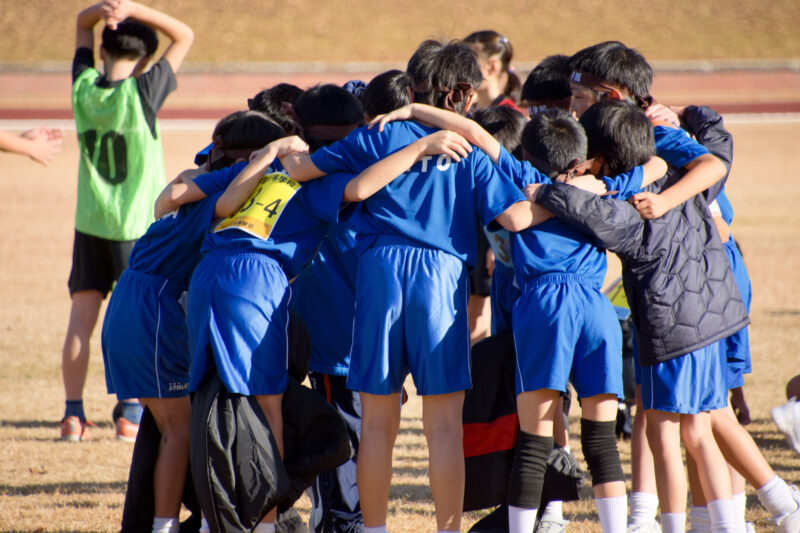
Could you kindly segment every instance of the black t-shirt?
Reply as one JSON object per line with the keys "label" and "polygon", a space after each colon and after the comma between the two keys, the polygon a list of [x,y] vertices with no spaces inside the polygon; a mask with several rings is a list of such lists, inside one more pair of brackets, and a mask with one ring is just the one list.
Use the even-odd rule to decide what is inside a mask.
{"label": "black t-shirt", "polygon": [[[157,62],[146,72],[136,78],[140,98],[147,122],[150,129],[155,135],[155,125],[156,115],[162,106],[168,95],[177,88],[175,75],[168,61],[163,58]],[[76,49],[72,67],[72,76],[73,82],[85,69],[94,68],[94,58],[93,51],[85,46]],[[104,88],[111,88],[122,82],[108,82],[103,75],[98,79],[97,86]]]}

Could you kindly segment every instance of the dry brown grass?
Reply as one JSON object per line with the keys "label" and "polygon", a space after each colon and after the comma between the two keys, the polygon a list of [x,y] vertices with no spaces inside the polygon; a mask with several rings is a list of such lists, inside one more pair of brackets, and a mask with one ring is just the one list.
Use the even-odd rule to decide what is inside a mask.
{"label": "dry brown grass", "polygon": [[[149,0],[145,2],[187,21],[196,31],[197,40],[187,60],[191,62],[299,62],[398,61],[402,66],[421,40],[461,38],[474,31],[490,28],[503,33],[514,44],[517,61],[535,62],[552,53],[572,53],[589,44],[614,38],[639,49],[650,59],[781,58],[800,58],[800,34],[796,30],[796,21],[800,19],[800,3],[793,0],[775,0],[767,2],[712,0],[701,2],[689,0],[634,1],[610,3],[597,0],[575,0],[569,3],[520,1],[454,3],[448,0],[364,1],[331,0],[323,3],[307,0],[271,1],[229,0]],[[33,61],[70,61],[73,48],[75,15],[89,3],[77,0],[30,0],[23,2],[9,0],[3,3],[0,21],[0,62],[25,63]]]}
{"label": "dry brown grass", "polygon": [[[64,401],[60,376],[60,351],[69,309],[66,281],[70,266],[77,160],[74,133],[68,131],[63,153],[46,169],[17,156],[0,154],[0,192],[4,201],[0,216],[0,349],[0,531],[116,531],[119,525],[131,446],[114,440],[110,417],[113,399],[106,395],[97,333],[93,336],[91,362],[85,398],[89,417],[100,424],[91,443],[69,444],[56,441]],[[754,369],[746,389],[755,422],[749,429],[778,473],[791,482],[800,483],[800,458],[789,449],[769,418],[769,409],[784,400],[784,381],[800,371],[796,349],[800,322],[800,210],[800,183],[792,175],[800,124],[738,124],[729,125],[736,141],[736,160],[727,191],[737,210],[735,233],[742,246],[754,286],[752,338]],[[427,462],[418,401],[414,396],[406,406],[395,455],[395,472],[388,526],[395,532],[431,531],[434,525],[432,503],[427,483]],[[164,131],[168,175],[174,175],[206,141],[209,132]],[[565,505],[566,515],[573,522],[569,531],[600,531],[591,499]],[[748,515],[760,529],[767,529],[766,517],[749,488]],[[626,469],[629,473],[629,445],[619,444]],[[466,530],[480,514],[467,515],[462,530]],[[308,512],[308,500],[299,502],[300,512]],[[573,447],[580,456],[580,441],[573,440]]]}

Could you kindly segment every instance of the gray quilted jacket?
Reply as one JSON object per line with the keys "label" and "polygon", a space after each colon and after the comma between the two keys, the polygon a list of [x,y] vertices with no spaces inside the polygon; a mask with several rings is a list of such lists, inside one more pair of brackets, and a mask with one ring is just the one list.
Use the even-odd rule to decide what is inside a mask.
{"label": "gray quilted jacket", "polygon": [[[536,202],[564,220],[580,228],[597,239],[598,245],[618,254],[622,263],[623,282],[636,331],[640,364],[647,366],[672,359],[701,348],[726,337],[746,326],[749,320],[726,255],[709,212],[707,203],[717,195],[723,184],[723,180],[712,188],[674,208],[658,219],[643,221],[633,206],[622,200],[600,197],[561,183],[543,186],[537,191]],[[712,109],[692,107],[684,113],[690,128],[702,144],[729,166],[731,158],[730,136],[724,128],[720,117]],[[645,189],[656,192],[669,186],[682,176],[683,172],[671,169],[667,176]]]}

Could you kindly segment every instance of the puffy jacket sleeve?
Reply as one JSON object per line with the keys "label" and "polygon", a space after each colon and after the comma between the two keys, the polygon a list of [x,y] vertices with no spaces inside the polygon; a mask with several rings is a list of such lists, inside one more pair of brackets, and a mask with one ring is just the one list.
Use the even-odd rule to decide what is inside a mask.
{"label": "puffy jacket sleeve", "polygon": [[700,144],[704,145],[709,152],[721,160],[726,167],[727,172],[724,178],[713,185],[703,193],[709,203],[717,196],[724,186],[731,169],[733,154],[733,142],[731,133],[725,128],[722,116],[708,106],[696,106],[692,105],[685,108],[682,115],[683,120],[688,132],[692,134]]}
{"label": "puffy jacket sleeve", "polygon": [[644,222],[634,207],[627,202],[617,199],[602,197],[563,183],[554,183],[550,185],[542,185],[537,189],[536,203],[571,225],[592,236],[597,240],[599,245],[613,252],[629,256],[634,254],[641,244],[644,227]]}

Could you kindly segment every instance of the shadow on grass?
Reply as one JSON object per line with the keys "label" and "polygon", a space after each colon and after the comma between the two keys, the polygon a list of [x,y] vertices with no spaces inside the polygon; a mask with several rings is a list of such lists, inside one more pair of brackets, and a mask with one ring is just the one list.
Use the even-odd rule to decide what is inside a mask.
{"label": "shadow on grass", "polygon": [[[0,420],[0,427],[5,427],[21,429],[60,428],[60,421],[44,420]],[[103,421],[101,422],[94,423],[97,428],[110,428],[114,427],[111,421]]]}
{"label": "shadow on grass", "polygon": [[0,484],[0,494],[8,496],[27,496],[43,494],[59,494],[64,495],[87,494],[110,493],[124,493],[128,482],[122,481],[116,482],[71,482],[17,485],[16,486]]}

